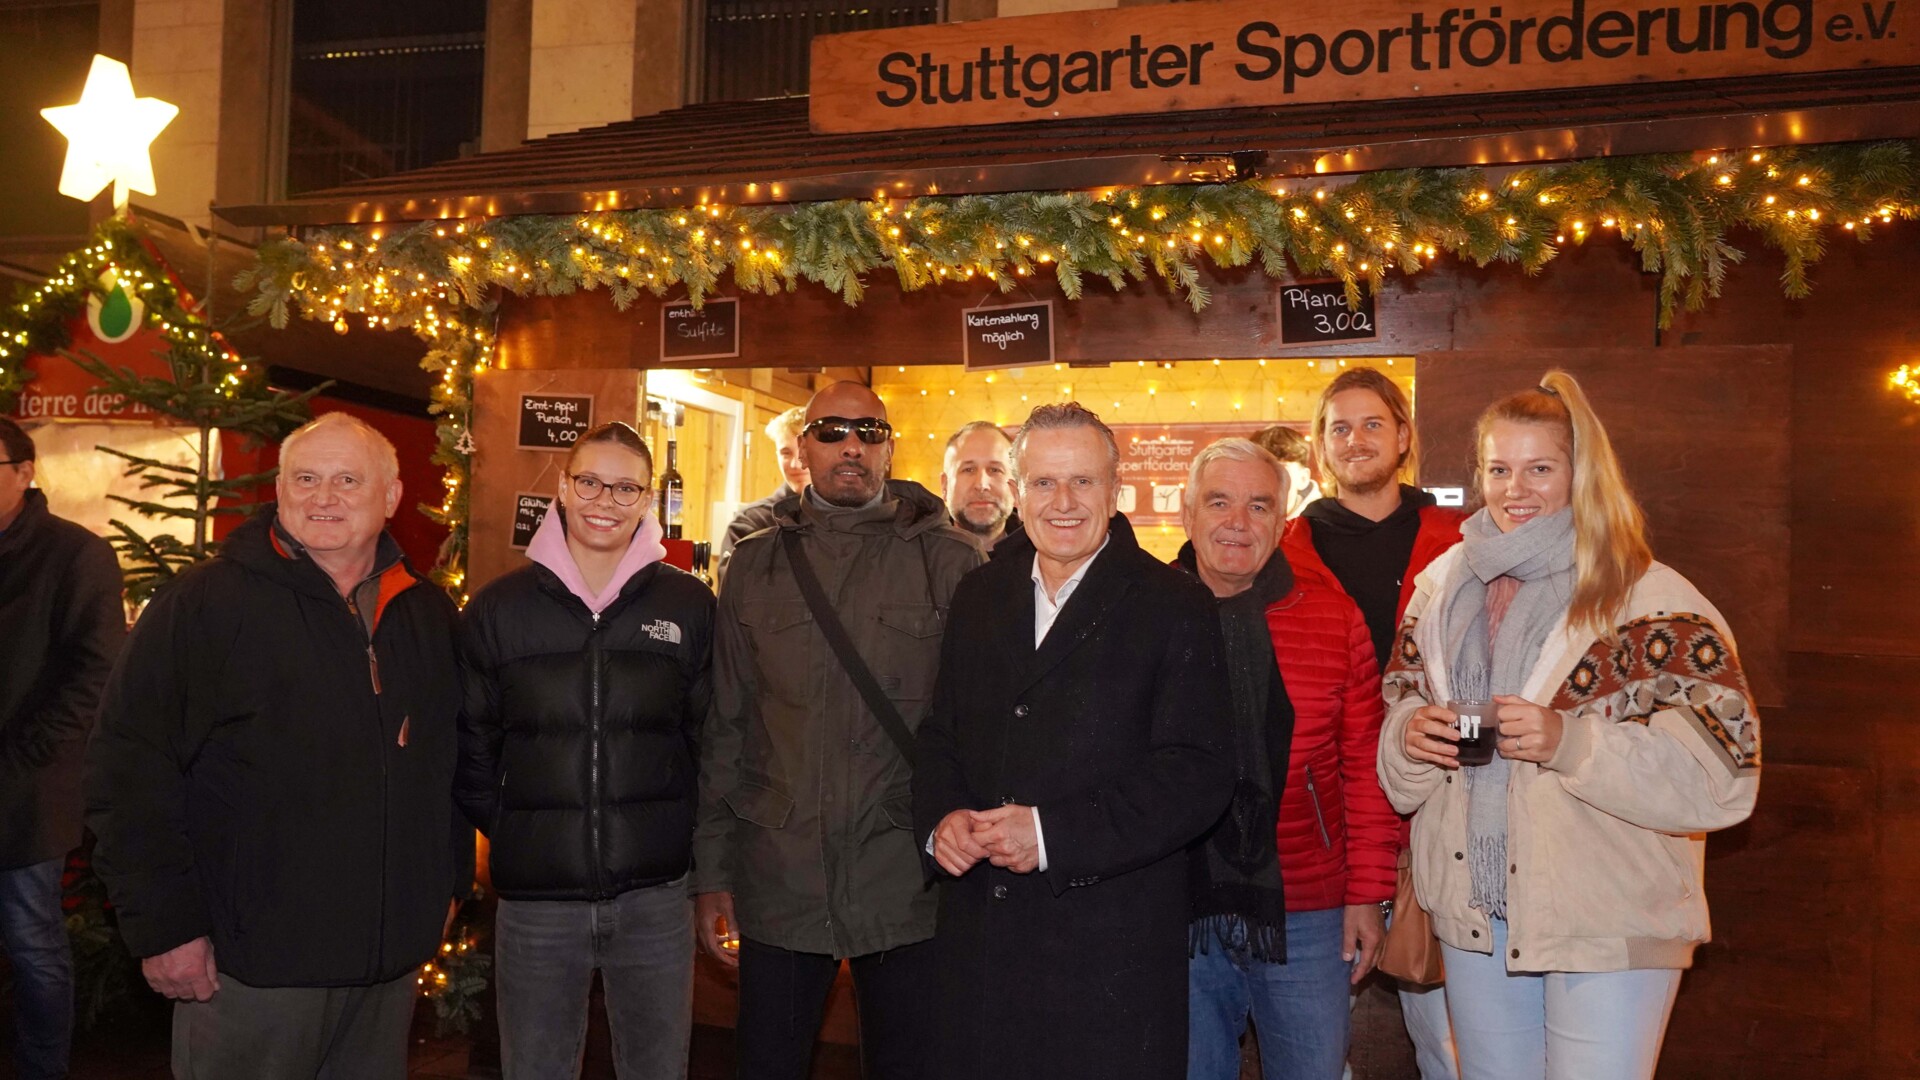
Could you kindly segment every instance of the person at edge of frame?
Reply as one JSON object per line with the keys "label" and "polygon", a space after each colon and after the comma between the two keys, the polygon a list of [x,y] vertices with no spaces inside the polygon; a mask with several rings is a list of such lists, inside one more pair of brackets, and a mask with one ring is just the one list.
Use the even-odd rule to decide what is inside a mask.
{"label": "person at edge of frame", "polygon": [[68,853],[81,843],[81,773],[85,747],[111,667],[122,646],[126,628],[120,568],[108,541],[50,512],[46,495],[35,487],[37,451],[31,436],[11,419],[0,417],[0,629],[7,644],[0,652],[0,937],[13,976],[14,1062],[20,1080],[57,1080],[67,1075],[74,1022],[74,960],[62,908],[63,873]]}

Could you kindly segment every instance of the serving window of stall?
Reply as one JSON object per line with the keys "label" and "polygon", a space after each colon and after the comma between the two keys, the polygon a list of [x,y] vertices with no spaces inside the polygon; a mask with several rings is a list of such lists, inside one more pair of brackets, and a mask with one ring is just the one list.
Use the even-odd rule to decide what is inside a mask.
{"label": "serving window of stall", "polygon": [[1135,361],[1096,366],[1054,364],[974,373],[952,366],[899,366],[875,368],[871,382],[885,403],[897,435],[892,474],[938,491],[946,441],[964,423],[987,420],[1012,431],[1040,403],[1075,400],[1098,414],[1115,432],[1122,450],[1120,505],[1146,549],[1170,559],[1185,538],[1179,519],[1187,468],[1195,452],[1218,437],[1249,436],[1270,425],[1285,424],[1307,433],[1321,391],[1350,366],[1372,366],[1386,374],[1414,399],[1414,359],[1397,356],[1370,358],[1273,358],[1249,360]]}

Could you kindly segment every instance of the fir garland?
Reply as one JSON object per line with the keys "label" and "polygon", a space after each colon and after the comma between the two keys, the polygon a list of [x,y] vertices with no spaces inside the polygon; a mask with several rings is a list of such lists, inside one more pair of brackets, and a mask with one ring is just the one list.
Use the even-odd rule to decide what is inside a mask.
{"label": "fir garland", "polygon": [[[231,431],[256,439],[277,439],[308,418],[306,402],[317,390],[295,395],[271,390],[260,371],[232,352],[200,308],[187,307],[185,289],[131,219],[115,216],[97,226],[85,247],[69,255],[42,287],[26,290],[0,314],[0,410],[11,410],[34,375],[26,358],[62,354],[122,401],[207,431]],[[189,468],[99,447],[126,462],[125,476],[138,476],[149,498],[107,497],[151,518],[194,522],[196,540],[190,545],[168,535],[144,536],[122,520],[112,520],[114,547],[123,560],[127,599],[140,604],[181,569],[214,553],[206,534],[213,515],[251,512],[247,498],[253,486],[272,479],[272,472],[215,479],[206,473],[205,460]],[[92,296],[107,297],[103,279],[108,274],[140,297],[147,329],[159,334],[168,376],[144,376],[113,367],[87,352],[71,352],[73,320],[82,317]]]}
{"label": "fir garland", "polygon": [[472,376],[491,362],[495,290],[549,296],[603,288],[623,311],[644,291],[658,297],[680,289],[698,306],[729,274],[739,292],[773,293],[813,282],[857,305],[868,273],[888,268],[907,291],[984,277],[1006,293],[1022,278],[1051,273],[1068,299],[1078,299],[1089,275],[1118,290],[1152,277],[1199,311],[1210,301],[1199,267],[1257,265],[1272,278],[1337,276],[1352,298],[1381,287],[1390,271],[1413,275],[1444,254],[1480,266],[1504,262],[1537,273],[1566,247],[1615,233],[1637,251],[1643,270],[1660,276],[1660,325],[1720,294],[1727,267],[1745,257],[1732,236],[1747,231],[1783,255],[1782,292],[1795,299],[1810,293],[1807,271],[1841,233],[1864,242],[1896,219],[1920,216],[1914,142],[1888,142],[1604,158],[1491,173],[1475,168],[1393,170],[1340,178],[804,204],[790,207],[691,207],[316,230],[266,245],[239,286],[258,290],[251,309],[284,326],[292,307],[345,333],[357,318],[371,326],[411,328],[431,344],[424,366],[443,374],[432,407],[441,416],[439,462],[448,467],[447,498],[428,513],[453,528],[439,568],[443,582],[463,582]]}
{"label": "fir garland", "polygon": [[[148,327],[159,332],[171,349],[189,351],[206,349],[210,330],[197,309],[187,308],[182,299],[184,290],[131,221],[116,216],[97,225],[85,247],[68,255],[45,283],[37,288],[21,288],[11,304],[0,310],[0,411],[12,411],[21,390],[36,374],[26,363],[30,356],[52,356],[71,345],[71,323],[86,312],[89,297],[106,295],[100,279],[110,270],[134,288],[145,307]],[[231,392],[263,386],[263,374],[221,349],[220,383]]]}

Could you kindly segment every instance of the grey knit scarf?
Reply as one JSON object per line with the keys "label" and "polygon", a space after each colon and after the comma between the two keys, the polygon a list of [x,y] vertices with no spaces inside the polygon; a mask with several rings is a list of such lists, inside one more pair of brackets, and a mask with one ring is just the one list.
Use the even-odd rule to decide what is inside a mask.
{"label": "grey knit scarf", "polygon": [[[1445,600],[1440,626],[1447,657],[1450,686],[1454,700],[1490,700],[1493,695],[1522,693],[1547,638],[1561,626],[1570,604],[1574,572],[1574,535],[1571,507],[1502,533],[1484,508],[1463,524],[1462,564],[1454,592]],[[1508,760],[1497,754],[1488,765],[1463,768],[1468,804],[1468,854],[1472,888],[1471,905],[1495,918],[1506,918]],[[1505,575],[1519,579],[1522,584],[1501,621],[1496,638],[1488,640],[1487,584]]]}

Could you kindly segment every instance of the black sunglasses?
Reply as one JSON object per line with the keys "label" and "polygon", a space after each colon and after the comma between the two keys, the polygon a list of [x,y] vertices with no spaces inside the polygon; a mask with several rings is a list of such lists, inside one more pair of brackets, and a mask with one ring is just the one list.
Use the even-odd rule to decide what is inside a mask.
{"label": "black sunglasses", "polygon": [[856,435],[860,441],[869,445],[877,445],[885,442],[891,437],[892,429],[887,421],[871,417],[853,419],[831,416],[817,419],[808,423],[802,433],[823,443],[832,444],[842,441],[850,434]]}

